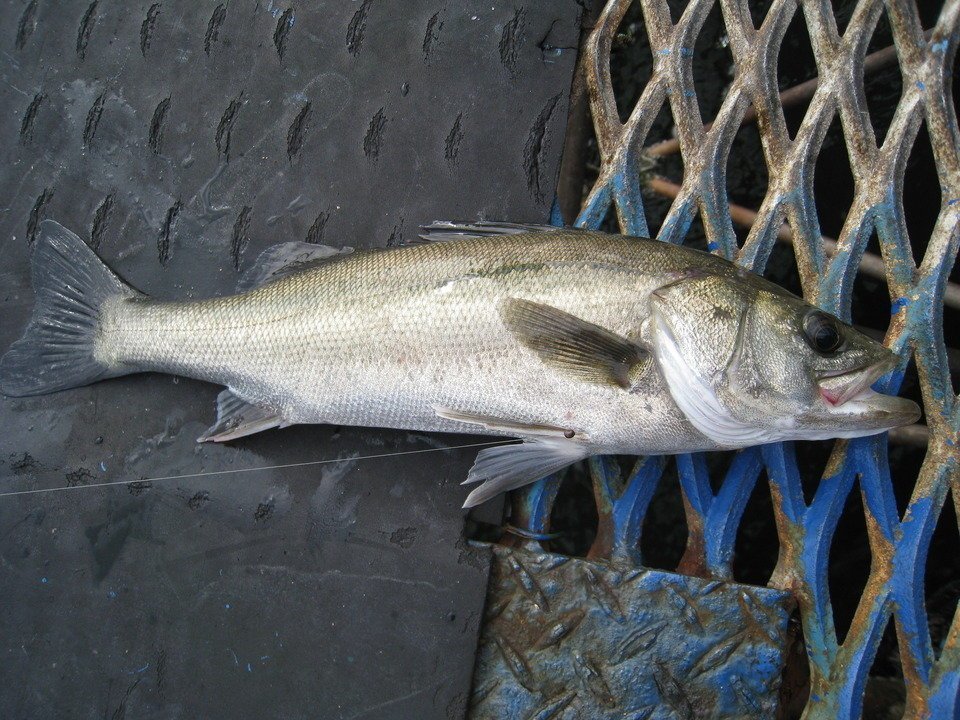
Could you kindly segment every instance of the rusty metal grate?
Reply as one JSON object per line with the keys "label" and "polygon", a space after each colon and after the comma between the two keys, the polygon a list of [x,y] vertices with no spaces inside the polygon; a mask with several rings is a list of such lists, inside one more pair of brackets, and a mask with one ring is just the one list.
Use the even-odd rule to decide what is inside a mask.
{"label": "rusty metal grate", "polygon": [[[581,58],[600,158],[600,170],[575,224],[598,228],[612,209],[623,233],[649,235],[642,190],[650,189],[674,199],[657,237],[667,242],[683,242],[696,217],[702,224],[710,250],[762,272],[777,242],[791,242],[805,298],[849,320],[854,279],[861,272],[886,281],[892,313],[884,342],[903,358],[900,368],[881,381],[887,391],[898,390],[910,359],[916,362],[927,425],[907,431],[914,442],[926,443],[926,453],[905,512],[898,511],[890,471],[887,436],[836,442],[812,499],[805,499],[796,454],[803,445],[779,444],[741,451],[713,487],[704,455],[640,459],[625,479],[612,459],[593,459],[590,467],[599,514],[599,539],[590,555],[639,564],[643,519],[666,466],[675,461],[685,508],[688,542],[679,572],[717,579],[732,579],[732,555],[738,527],[753,488],[763,474],[769,479],[780,547],[770,586],[792,591],[798,599],[810,673],[806,718],[860,718],[865,685],[885,627],[894,622],[906,689],[904,718],[946,718],[960,715],[960,612],[954,614],[941,647],[933,647],[924,604],[925,561],[934,530],[949,493],[960,511],[960,403],[952,387],[943,332],[944,305],[960,305],[960,288],[948,281],[960,242],[960,137],[949,84],[960,32],[960,2],[946,1],[933,28],[924,31],[916,5],[908,0],[860,0],[841,33],[829,3],[775,0],[756,24],[745,0],[718,0],[736,73],[714,119],[701,117],[693,81],[693,46],[716,0],[693,0],[674,21],[666,0],[638,0],[654,60],[654,71],[625,122],[621,122],[611,80],[611,45],[631,0],[610,0],[600,13]],[[831,546],[844,504],[858,485],[872,554],[869,576],[846,637],[838,640],[827,577]],[[839,117],[854,179],[854,197],[837,240],[822,237],[813,190],[813,170],[829,126]],[[902,200],[905,166],[922,124],[929,134],[941,188],[940,211],[930,238],[909,237]],[[755,213],[728,203],[725,167],[740,126],[756,121],[769,177],[765,198]],[[789,25],[801,13],[820,77],[781,94],[777,82],[777,59]],[[868,112],[863,73],[894,60],[899,64],[904,86],[885,137],[879,142]],[[533,538],[546,531],[558,480],[549,478],[516,502],[512,521]],[[679,150],[683,163],[682,185],[651,175],[646,157]],[[676,126],[676,139],[648,145],[651,126],[666,105]],[[891,28],[895,47],[867,56],[868,44],[883,13]],[[789,134],[783,108],[800,97],[810,101],[794,138]],[[751,225],[745,240],[738,244],[734,223]],[[878,238],[882,257],[865,252],[873,235]]]}

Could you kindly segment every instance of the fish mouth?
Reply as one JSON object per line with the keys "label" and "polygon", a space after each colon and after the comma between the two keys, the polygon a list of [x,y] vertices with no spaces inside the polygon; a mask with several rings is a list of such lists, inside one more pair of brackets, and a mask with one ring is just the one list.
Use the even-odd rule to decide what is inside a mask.
{"label": "fish mouth", "polygon": [[821,397],[832,414],[856,416],[861,422],[866,422],[871,428],[884,429],[896,427],[916,422],[920,418],[921,412],[919,406],[913,401],[900,397],[878,393],[870,387],[877,379],[894,369],[898,363],[896,355],[889,358],[852,371],[821,376],[818,382]]}
{"label": "fish mouth", "polygon": [[896,367],[898,360],[895,356],[854,370],[825,374],[818,379],[818,384],[821,397],[829,406],[840,406],[866,391],[871,392],[870,386],[879,378]]}

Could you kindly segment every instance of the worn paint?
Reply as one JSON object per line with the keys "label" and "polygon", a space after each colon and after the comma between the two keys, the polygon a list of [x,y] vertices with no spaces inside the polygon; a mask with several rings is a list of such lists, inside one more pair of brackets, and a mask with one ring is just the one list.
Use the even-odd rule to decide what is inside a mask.
{"label": "worn paint", "polygon": [[[894,500],[885,436],[837,442],[811,503],[805,502],[793,444],[771,445],[739,452],[716,494],[712,490],[703,456],[680,456],[677,461],[690,539],[679,571],[709,578],[729,578],[733,542],[749,493],[763,470],[769,479],[782,553],[769,585],[790,591],[798,601],[810,667],[810,694],[805,719],[859,718],[864,688],[883,631],[891,617],[895,622],[907,691],[906,718],[960,717],[960,613],[955,617],[939,657],[932,646],[923,599],[926,554],[948,491],[960,492],[960,405],[950,379],[942,332],[944,295],[960,242],[960,137],[950,98],[949,85],[960,36],[960,3],[945,3],[934,27],[924,36],[912,2],[860,3],[841,38],[826,3],[775,2],[756,32],[746,3],[720,2],[737,71],[713,124],[705,127],[690,92],[692,44],[714,0],[693,0],[674,25],[665,0],[639,0],[656,63],[653,74],[626,122],[620,121],[608,71],[611,45],[630,0],[610,0],[603,8],[586,43],[582,60],[602,166],[575,225],[598,228],[612,207],[624,234],[647,234],[643,204],[643,148],[653,117],[669,102],[684,163],[684,182],[657,237],[681,243],[699,212],[710,250],[762,272],[785,218],[789,225],[805,298],[849,319],[852,284],[873,231],[879,239],[892,306],[886,344],[904,358],[901,366],[874,386],[885,393],[898,390],[909,358],[916,361],[930,433],[928,450],[906,512],[900,517]],[[610,459],[593,459],[590,465],[600,517],[599,534],[590,557],[639,566],[642,521],[666,460],[646,457],[625,480]],[[852,491],[861,495],[873,561],[859,609],[842,645],[837,641],[827,580],[830,547],[844,503]],[[763,141],[769,173],[768,193],[743,246],[738,247],[721,172],[738,129],[752,106]],[[856,187],[849,215],[831,256],[820,233],[810,176],[826,128],[839,113]],[[864,46],[884,8],[896,39],[904,90],[882,147],[860,104]],[[944,201],[924,255],[914,262],[899,197],[905,165],[921,122],[930,134]],[[782,36],[795,14],[802,13],[822,75],[795,138],[788,134],[777,93],[776,60]],[[548,529],[551,495],[542,488],[513,501],[529,534]],[[567,706],[590,696],[590,689],[548,697],[531,716],[558,717]],[[517,686],[504,674],[486,697],[506,698]],[[624,688],[623,704],[642,695],[638,688]],[[593,643],[604,644],[612,630],[597,629]],[[729,619],[738,613],[733,605],[716,616]],[[683,631],[670,638],[674,644],[688,641]],[[496,663],[481,652],[481,669]],[[518,695],[506,707],[527,707]],[[663,698],[671,697],[669,681],[661,686]],[[594,692],[598,718],[606,711]],[[502,633],[521,632],[507,624]]]}
{"label": "worn paint", "polygon": [[772,717],[779,688],[788,619],[794,602],[788,593],[637,568],[631,564],[561,557],[547,553],[495,547],[490,596],[479,648],[470,718],[559,718],[570,705],[581,718],[728,717],[762,720]]}

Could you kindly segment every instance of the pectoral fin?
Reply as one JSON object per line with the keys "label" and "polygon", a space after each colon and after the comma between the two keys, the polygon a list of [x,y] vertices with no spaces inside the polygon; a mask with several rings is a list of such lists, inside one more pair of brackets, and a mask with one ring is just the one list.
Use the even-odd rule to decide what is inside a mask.
{"label": "pectoral fin", "polygon": [[588,456],[589,452],[585,447],[572,440],[545,437],[527,441],[521,444],[498,446],[481,450],[463,485],[482,481],[482,484],[471,492],[464,503],[463,508],[476,506],[500,493],[515,489],[536,481]]}
{"label": "pectoral fin", "polygon": [[225,389],[217,396],[217,422],[196,440],[199,442],[225,442],[273,428],[284,427],[289,424],[275,411],[251,404],[240,398],[229,389]]}
{"label": "pectoral fin", "polygon": [[630,376],[634,367],[650,360],[650,354],[635,342],[559,309],[532,301],[512,298],[505,301],[502,308],[502,316],[507,327],[522,344],[534,352],[547,364],[585,380],[607,384],[611,383],[625,389],[631,387]]}

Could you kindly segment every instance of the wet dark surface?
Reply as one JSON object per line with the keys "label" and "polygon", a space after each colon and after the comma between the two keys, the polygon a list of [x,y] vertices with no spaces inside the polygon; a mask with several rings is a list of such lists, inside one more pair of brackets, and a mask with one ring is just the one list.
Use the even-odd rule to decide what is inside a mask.
{"label": "wet dark surface", "polygon": [[[0,66],[0,350],[18,337],[32,305],[27,263],[37,223],[53,217],[91,242],[101,256],[136,288],[161,297],[184,298],[226,293],[261,250],[276,241],[299,240],[366,247],[400,243],[434,218],[547,219],[565,124],[579,9],[575,2],[526,2],[522,10],[494,3],[362,2],[290,7],[272,4],[48,2],[5,2]],[[475,449],[20,496],[0,498],[0,712],[4,718],[460,717],[466,702],[490,559],[464,547],[461,487]],[[345,428],[289,428],[216,448],[193,443],[212,420],[217,387],[163,376],[135,376],[42,398],[0,400],[0,491],[90,484],[444,447],[471,439]]]}

